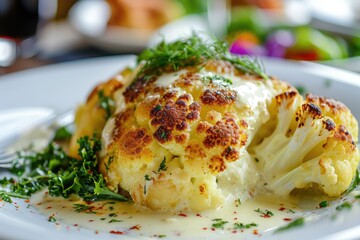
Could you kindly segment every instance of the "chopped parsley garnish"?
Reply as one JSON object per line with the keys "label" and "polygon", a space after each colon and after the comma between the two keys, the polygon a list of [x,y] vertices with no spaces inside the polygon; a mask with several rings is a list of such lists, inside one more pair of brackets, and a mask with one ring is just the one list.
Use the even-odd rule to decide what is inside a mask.
{"label": "chopped parsley garnish", "polygon": [[149,175],[145,175],[144,177],[146,181],[150,181],[151,179]]}
{"label": "chopped parsley garnish", "polygon": [[164,234],[159,234],[161,235],[154,235],[154,237],[160,238],[164,238],[168,236]]}
{"label": "chopped parsley garnish", "polygon": [[299,94],[304,96],[308,91],[307,90],[304,86],[296,86],[297,91],[298,89]]}
{"label": "chopped parsley garnish", "polygon": [[107,163],[105,163],[105,169],[107,173],[110,169],[110,166],[114,160],[115,157],[114,156],[110,156],[108,159]]}
{"label": "chopped parsley garnish", "polygon": [[239,230],[246,229],[250,229],[248,228],[259,226],[255,223],[244,224],[242,223],[234,223],[234,227],[233,228],[234,230],[239,229]]}
{"label": "chopped parsley garnish", "polygon": [[345,194],[347,194],[351,192],[353,190],[358,186],[360,182],[360,177],[359,172],[360,171],[356,170],[356,173],[353,180],[352,181],[352,182],[346,191]]}
{"label": "chopped parsley garnish", "polygon": [[241,201],[239,197],[238,199],[235,200],[235,206],[238,207],[241,205]]}
{"label": "chopped parsley garnish", "polygon": [[176,71],[182,68],[189,66],[201,65],[210,60],[224,60],[232,63],[235,68],[242,72],[257,75],[267,79],[267,75],[264,73],[263,66],[255,59],[245,56],[231,55],[228,49],[228,46],[225,42],[216,40],[205,40],[201,37],[195,34],[194,33],[191,37],[177,40],[173,42],[167,43],[164,40],[154,47],[144,51],[137,57],[137,63],[140,64],[140,70],[137,77],[140,78],[148,79],[165,71]]}
{"label": "chopped parsley garnish", "polygon": [[319,207],[322,208],[324,208],[328,206],[330,204],[326,201],[323,201],[319,203]]}
{"label": "chopped parsley garnish", "polygon": [[[9,196],[24,198],[29,198],[33,193],[37,192],[46,187],[49,189],[49,194],[53,196],[60,196],[67,198],[72,194],[77,194],[86,201],[109,200],[127,201],[127,198],[111,191],[106,187],[104,179],[97,169],[97,153],[100,149],[100,141],[93,138],[83,137],[78,140],[79,145],[79,149],[78,153],[81,159],[80,160],[67,156],[63,150],[58,146],[54,144],[49,144],[47,148],[42,152],[36,153],[20,153],[18,157],[14,162],[10,170],[10,172],[18,176],[19,180],[12,182],[8,181],[9,192],[1,191]],[[2,182],[5,182],[3,178]]]}
{"label": "chopped parsley garnish", "polygon": [[68,126],[63,126],[56,130],[54,138],[54,141],[63,141],[68,140],[70,139],[72,135],[71,131],[66,127]]}
{"label": "chopped parsley garnish", "polygon": [[55,217],[51,215],[51,216],[48,217],[48,221],[51,222],[56,222],[57,221]]}
{"label": "chopped parsley garnish", "polygon": [[226,87],[232,85],[233,83],[231,79],[223,77],[224,76],[217,75],[213,75],[211,76],[206,76],[202,78],[203,81]]}
{"label": "chopped parsley garnish", "polygon": [[111,97],[107,96],[105,96],[103,91],[101,89],[99,92],[98,90],[99,103],[100,107],[105,110],[106,114],[106,119],[109,119],[114,111],[115,107],[115,103],[113,99]]}
{"label": "chopped parsley garnish", "polygon": [[8,203],[12,203],[12,200],[10,196],[4,192],[0,192],[0,199],[1,199],[6,202]]}
{"label": "chopped parsley garnish", "polygon": [[158,169],[158,173],[160,173],[162,171],[166,171],[167,169],[166,163],[166,159],[164,156],[164,158],[160,164]]}
{"label": "chopped parsley garnish", "polygon": [[214,223],[212,225],[213,228],[219,228],[223,229],[225,224],[229,223],[227,222],[229,221],[224,221],[224,220],[220,218],[217,218],[212,220]]}
{"label": "chopped parsley garnish", "polygon": [[277,229],[276,232],[280,232],[286,230],[296,227],[298,227],[304,225],[305,221],[304,218],[299,218],[295,220],[284,226]]}
{"label": "chopped parsley garnish", "polygon": [[343,203],[335,208],[337,209],[335,210],[340,211],[344,209],[351,209],[352,207],[351,203],[347,202],[345,202]]}
{"label": "chopped parsley garnish", "polygon": [[162,132],[161,133],[160,138],[166,140],[167,140],[167,136],[165,131],[164,131]]}
{"label": "chopped parsley garnish", "polygon": [[267,218],[273,216],[274,216],[273,212],[269,210],[265,209],[264,211],[259,208],[253,211],[257,212],[261,214],[261,217]]}
{"label": "chopped parsley garnish", "polygon": [[154,109],[156,110],[154,111],[160,111],[162,107],[161,106],[159,103],[158,105],[156,105]]}
{"label": "chopped parsley garnish", "polygon": [[84,204],[74,204],[75,213],[76,212],[81,213],[79,212],[92,213],[97,213],[92,210],[93,208],[92,206]]}
{"label": "chopped parsley garnish", "polygon": [[123,222],[123,220],[113,219],[112,219],[108,222],[110,223],[119,222]]}

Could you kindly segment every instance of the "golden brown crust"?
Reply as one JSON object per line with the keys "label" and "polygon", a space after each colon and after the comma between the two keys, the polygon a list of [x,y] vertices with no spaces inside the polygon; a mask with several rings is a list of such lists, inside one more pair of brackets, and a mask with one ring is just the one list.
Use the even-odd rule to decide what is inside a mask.
{"label": "golden brown crust", "polygon": [[205,158],[207,156],[206,153],[205,149],[199,144],[189,144],[186,148],[186,154],[188,159],[192,159]]}
{"label": "golden brown crust", "polygon": [[348,108],[342,103],[333,99],[321,96],[317,96],[312,94],[307,94],[306,97],[306,101],[317,105],[321,108],[327,108],[332,111],[333,114],[338,114],[342,112],[343,111],[348,111]]}
{"label": "golden brown crust", "polygon": [[352,136],[346,129],[344,125],[340,125],[334,135],[334,139],[336,139],[336,140],[350,143],[352,145],[352,149],[354,149],[356,146],[353,140]]}
{"label": "golden brown crust", "polygon": [[123,112],[118,113],[114,116],[115,120],[115,125],[114,129],[112,133],[112,140],[116,142],[124,133],[126,129],[123,127],[128,120],[133,116],[133,111],[132,109],[128,109]]}
{"label": "golden brown crust", "polygon": [[175,82],[175,85],[179,87],[184,88],[188,87],[193,86],[196,81],[200,81],[201,80],[199,74],[198,74],[194,72],[189,71],[184,74],[180,75],[179,80],[178,78]]}
{"label": "golden brown crust", "polygon": [[298,94],[297,92],[293,91],[286,91],[288,92],[284,92],[280,94],[275,97],[276,103],[279,105],[281,105],[283,101],[292,99],[292,101],[289,101],[288,106],[286,107],[290,108],[289,107],[293,102],[295,98]]}
{"label": "golden brown crust", "polygon": [[203,141],[204,146],[207,148],[213,148],[216,146],[230,146],[239,144],[240,140],[240,134],[241,136],[240,128],[238,124],[236,124],[235,120],[232,118],[225,117],[222,121],[217,121],[215,125],[211,127],[206,130],[206,136],[204,140]]}
{"label": "golden brown crust", "polygon": [[221,156],[223,157],[230,162],[231,162],[235,161],[239,159],[239,152],[235,149],[231,147],[227,147],[222,153]]}
{"label": "golden brown crust", "polygon": [[223,158],[219,156],[215,156],[211,158],[209,162],[208,167],[211,173],[215,173],[216,174],[222,172],[226,169],[226,165],[225,162]]}
{"label": "golden brown crust", "polygon": [[131,103],[135,102],[135,101],[146,93],[147,89],[153,87],[153,84],[152,84],[156,79],[157,78],[153,77],[150,79],[143,79],[145,78],[138,79],[128,86],[123,94],[125,99],[126,103]]}
{"label": "golden brown crust", "polygon": [[90,103],[91,100],[95,98],[98,98],[98,95],[99,91],[104,91],[104,95],[107,96],[111,96],[114,92],[123,87],[123,84],[115,79],[116,78],[113,78],[106,82],[98,85],[91,91],[88,97],[86,102],[89,103]]}
{"label": "golden brown crust", "polygon": [[216,90],[210,89],[206,89],[202,95],[201,98],[202,103],[205,105],[217,105],[222,106],[231,104],[235,102],[237,95],[237,93],[235,91],[226,89],[214,89]]}
{"label": "golden brown crust", "polygon": [[123,141],[120,142],[119,148],[122,153],[132,156],[133,155],[139,155],[146,146],[151,143],[152,139],[148,134],[147,135],[146,129],[142,128],[138,129],[132,129],[128,131],[124,134]]}
{"label": "golden brown crust", "polygon": [[[200,115],[200,105],[194,101],[189,105],[190,96],[186,94],[181,95],[176,99],[177,92],[172,91],[167,93],[163,97],[163,101],[166,102],[162,105],[159,103],[154,106],[151,110],[149,114],[152,126],[157,128],[153,135],[160,143],[164,143],[172,140],[173,136],[173,131],[184,131],[189,129],[189,123],[194,121],[198,119]],[[184,142],[186,137],[180,136],[175,139],[178,142]]]}

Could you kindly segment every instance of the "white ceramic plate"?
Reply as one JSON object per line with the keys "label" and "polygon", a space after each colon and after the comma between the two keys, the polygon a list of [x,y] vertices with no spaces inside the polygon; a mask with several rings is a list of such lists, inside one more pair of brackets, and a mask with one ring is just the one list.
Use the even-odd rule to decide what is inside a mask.
{"label": "white ceramic plate", "polygon": [[[134,63],[134,56],[123,56],[119,57],[101,58],[71,62],[18,72],[0,77],[0,110],[11,108],[36,107],[47,107],[52,109],[56,112],[61,112],[73,108],[85,99],[90,89],[98,82],[106,79],[113,75],[127,65]],[[264,63],[269,74],[275,75],[297,86],[302,86],[311,92],[332,97],[341,100],[351,108],[356,117],[360,120],[360,76],[352,73],[328,67],[310,63],[269,60],[264,59]],[[79,240],[96,239],[128,239],[128,237],[103,233],[95,234],[93,230],[79,229],[63,224],[56,224],[48,222],[47,217],[40,214],[22,200],[16,200],[16,205],[6,204],[0,201],[0,239],[75,239]],[[350,211],[345,210],[338,213],[336,218],[326,217],[308,224],[300,228],[288,231],[283,234],[266,233],[262,235],[268,239],[353,239],[360,237],[360,204],[355,204]],[[228,239],[235,236],[206,236],[207,239]],[[249,235],[246,239],[258,239],[258,236]],[[0,171],[0,179],[4,176],[4,172]]]}

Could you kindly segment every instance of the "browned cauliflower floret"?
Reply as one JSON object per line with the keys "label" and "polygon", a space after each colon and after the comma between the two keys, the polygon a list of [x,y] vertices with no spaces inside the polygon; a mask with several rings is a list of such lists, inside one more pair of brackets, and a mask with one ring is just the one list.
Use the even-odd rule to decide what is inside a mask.
{"label": "browned cauliflower floret", "polygon": [[[354,132],[357,137],[357,123],[349,110],[341,103],[330,99],[308,95],[305,101],[296,91],[282,93],[275,97],[277,122],[275,130],[268,136],[264,137],[263,141],[251,150],[258,161],[263,176],[267,184],[267,188],[280,195],[286,195],[296,188],[301,189],[312,187],[318,187],[325,193],[330,196],[338,196],[344,192],[349,186],[356,171],[359,160],[359,153],[352,136],[350,132]],[[345,128],[349,127],[349,131]]]}
{"label": "browned cauliflower floret", "polygon": [[87,99],[85,104],[80,105],[77,109],[75,117],[76,130],[71,140],[68,151],[70,155],[74,157],[78,157],[78,147],[77,140],[84,136],[93,136],[93,134],[101,135],[102,130],[104,127],[108,117],[113,113],[115,106],[102,106],[103,103],[110,104],[109,101],[113,101],[114,94],[117,90],[122,88],[130,79],[131,69],[126,69],[122,71],[122,72],[106,82],[100,84],[93,89],[89,95]]}

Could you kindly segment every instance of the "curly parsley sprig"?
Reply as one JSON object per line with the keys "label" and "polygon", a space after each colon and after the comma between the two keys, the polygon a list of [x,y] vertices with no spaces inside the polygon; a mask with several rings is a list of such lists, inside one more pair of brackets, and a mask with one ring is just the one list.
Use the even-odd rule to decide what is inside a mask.
{"label": "curly parsley sprig", "polygon": [[146,79],[158,74],[165,70],[173,70],[175,71],[184,67],[199,65],[204,63],[209,60],[222,60],[230,62],[236,68],[240,71],[246,73],[257,75],[265,79],[269,78],[265,73],[262,65],[257,59],[246,56],[241,56],[233,55],[229,52],[227,43],[217,40],[205,40],[194,33],[191,37],[177,40],[173,42],[167,43],[163,40],[158,45],[153,48],[147,49],[138,56],[137,61],[140,66],[138,77]]}
{"label": "curly parsley sprig", "polygon": [[49,189],[49,194],[53,196],[60,196],[67,198],[72,194],[77,194],[86,201],[109,200],[109,199],[123,201],[127,201],[127,198],[111,191],[107,188],[103,176],[97,171],[97,153],[100,149],[100,142],[94,138],[84,137],[78,140],[80,146],[78,153],[81,158],[80,160],[67,156],[63,150],[55,144],[50,144],[42,153],[19,154],[19,157],[15,161],[10,171],[18,176],[20,179],[5,179],[0,180],[3,186],[8,187],[9,191],[0,191],[0,198],[7,200],[11,197],[29,198],[33,193],[37,192],[46,187]]}

